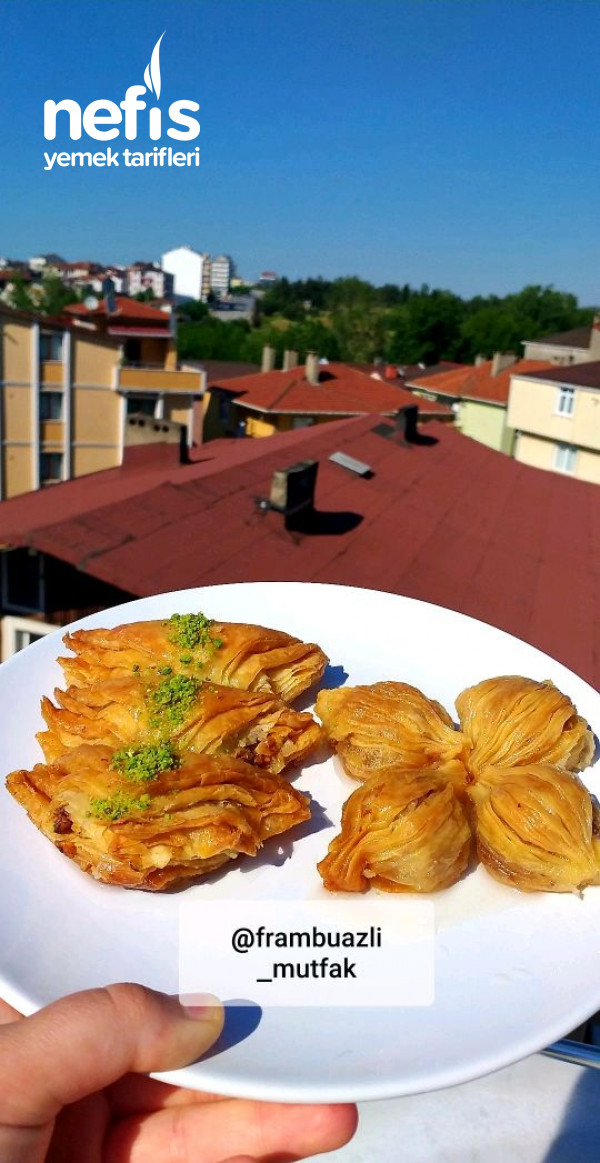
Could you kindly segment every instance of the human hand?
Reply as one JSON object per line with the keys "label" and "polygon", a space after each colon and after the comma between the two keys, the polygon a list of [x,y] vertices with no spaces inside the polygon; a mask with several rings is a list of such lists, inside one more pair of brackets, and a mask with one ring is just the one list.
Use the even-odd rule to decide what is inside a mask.
{"label": "human hand", "polygon": [[174,999],[137,985],[115,985],[67,996],[26,1019],[0,1000],[0,1160],[4,1163],[259,1163],[286,1163],[340,1147],[350,1139],[356,1127],[356,1108],[350,1105],[317,1106],[269,1104],[220,1097],[170,1086],[144,1076],[148,1073],[178,1068],[193,1062],[217,1040],[223,1026],[223,1010],[217,999],[207,995],[205,1006],[188,1012]]}

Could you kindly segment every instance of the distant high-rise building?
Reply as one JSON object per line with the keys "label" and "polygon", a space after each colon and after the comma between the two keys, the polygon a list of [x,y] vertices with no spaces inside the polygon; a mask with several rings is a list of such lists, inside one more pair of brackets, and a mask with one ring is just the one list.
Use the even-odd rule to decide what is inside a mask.
{"label": "distant high-rise building", "polygon": [[226,255],[220,255],[211,260],[210,288],[217,296],[222,297],[226,296],[229,292],[230,284],[230,279],[233,272],[233,264],[231,258]]}
{"label": "distant high-rise building", "polygon": [[207,298],[205,267],[210,260],[208,255],[197,251],[186,245],[174,249],[164,253],[161,259],[162,270],[174,276],[174,284],[173,291],[175,298],[180,300],[191,299],[203,299]]}

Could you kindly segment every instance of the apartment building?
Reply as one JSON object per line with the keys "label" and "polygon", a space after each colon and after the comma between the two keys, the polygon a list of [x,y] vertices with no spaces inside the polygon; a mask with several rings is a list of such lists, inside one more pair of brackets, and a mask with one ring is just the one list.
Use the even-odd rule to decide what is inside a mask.
{"label": "apartment building", "polygon": [[527,465],[573,476],[583,481],[600,484],[600,359],[526,374],[516,374],[512,376],[507,422],[515,431],[514,458]]}
{"label": "apartment building", "polygon": [[565,332],[547,335],[536,340],[524,341],[524,358],[547,361],[558,366],[566,366],[600,359],[600,316],[596,316],[590,326],[582,327]]}
{"label": "apartment building", "polygon": [[182,426],[190,443],[193,438],[194,402],[202,397],[205,378],[201,370],[180,371],[177,365],[175,342],[170,315],[144,304],[117,298],[114,312],[107,314],[105,303],[93,309],[77,304],[58,321],[0,306],[0,499],[6,499],[38,488],[122,464],[124,444],[161,440],[179,440]]}
{"label": "apartment building", "polygon": [[231,258],[226,255],[220,255],[215,258],[211,259],[210,270],[210,289],[219,297],[224,297],[228,295],[230,288],[230,282],[233,269],[233,264]]}
{"label": "apartment building", "polygon": [[174,289],[174,275],[162,269],[159,264],[153,263],[135,262],[127,268],[128,295],[133,296],[151,289],[156,299],[170,298]]}
{"label": "apartment building", "polygon": [[162,270],[172,275],[174,280],[173,289],[174,296],[180,301],[188,299],[206,299],[210,285],[210,258],[207,254],[199,252],[186,245],[174,249],[164,253],[161,258],[161,266]]}

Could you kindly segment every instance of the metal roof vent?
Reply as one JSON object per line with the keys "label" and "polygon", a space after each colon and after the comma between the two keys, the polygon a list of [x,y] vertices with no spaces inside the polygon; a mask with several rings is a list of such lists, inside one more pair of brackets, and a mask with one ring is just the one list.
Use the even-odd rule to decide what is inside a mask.
{"label": "metal roof vent", "polygon": [[330,461],[349,471],[366,479],[370,479],[374,474],[372,469],[369,465],[342,452],[336,451],[328,457]]}

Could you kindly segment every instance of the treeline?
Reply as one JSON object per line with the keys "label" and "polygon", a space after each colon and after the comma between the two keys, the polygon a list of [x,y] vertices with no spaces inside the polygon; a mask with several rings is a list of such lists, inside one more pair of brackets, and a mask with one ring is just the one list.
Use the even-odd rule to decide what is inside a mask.
{"label": "treeline", "polygon": [[424,363],[430,366],[442,359],[471,363],[479,353],[489,358],[496,351],[512,351],[522,355],[522,341],[590,324],[595,308],[580,307],[576,296],[550,287],[528,286],[516,294],[463,299],[450,291],[388,284],[378,288],[359,278],[343,278],[331,281],[318,278],[291,282],[284,278],[257,301],[255,322],[223,322],[210,316],[204,304],[186,304],[179,327],[180,358],[218,358],[259,363],[263,345],[273,344],[281,361],[285,348],[297,350],[301,358],[310,350],[330,359],[367,363],[379,358],[398,364]]}
{"label": "treeline", "polygon": [[[515,294],[464,299],[450,291],[388,284],[378,287],[353,276],[334,280],[314,278],[292,282],[284,278],[257,300],[254,321],[224,322],[210,314],[206,303],[190,302],[179,308],[178,348],[180,358],[237,360],[260,364],[264,344],[274,346],[280,366],[285,349],[295,349],[303,360],[308,350],[330,359],[367,364],[379,358],[399,365],[423,362],[429,366],[443,360],[471,363],[479,353],[489,358],[496,351],[512,351],[522,355],[522,341],[590,324],[595,308],[580,307],[575,296],[551,287],[529,286]],[[86,296],[66,287],[53,273],[31,288],[17,277],[9,301],[13,307],[59,316],[66,305]],[[137,297],[150,300],[153,294],[146,292]]]}

